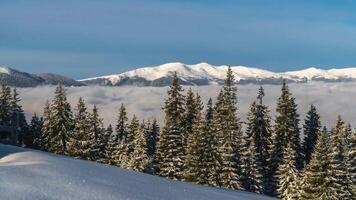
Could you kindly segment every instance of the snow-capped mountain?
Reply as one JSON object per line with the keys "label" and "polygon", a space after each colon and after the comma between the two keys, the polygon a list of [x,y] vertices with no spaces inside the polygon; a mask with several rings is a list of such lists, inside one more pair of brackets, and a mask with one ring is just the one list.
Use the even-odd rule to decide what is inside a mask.
{"label": "snow-capped mountain", "polygon": [[80,82],[74,80],[60,75],[48,73],[38,74],[32,74],[24,72],[19,71],[8,67],[0,66],[0,81],[4,81],[8,83],[10,86],[19,87],[33,87],[43,85],[56,85],[60,83],[66,86],[83,86],[84,84]]}
{"label": "snow-capped mountain", "polygon": [[[174,72],[177,72],[179,79],[183,85],[198,85],[221,84],[224,80],[228,66],[224,65],[218,66],[214,66],[207,63],[201,63],[193,65],[189,65],[181,63],[169,63],[153,67],[145,67],[126,72],[120,74],[97,77],[80,80],[79,81],[85,84],[90,85],[120,86],[124,85],[151,86],[164,86],[169,85]],[[356,68],[334,69],[326,70],[314,68],[310,68],[298,71],[282,72],[277,73],[257,68],[241,66],[230,66],[233,72],[237,81],[242,84],[250,83],[267,84],[279,84],[284,79],[290,82],[304,83],[310,81],[340,82],[347,81],[356,81]]]}

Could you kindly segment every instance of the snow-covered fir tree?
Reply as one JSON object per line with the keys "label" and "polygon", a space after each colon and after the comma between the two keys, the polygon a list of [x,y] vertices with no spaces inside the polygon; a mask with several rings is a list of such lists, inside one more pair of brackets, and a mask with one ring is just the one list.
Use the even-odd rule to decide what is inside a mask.
{"label": "snow-covered fir tree", "polygon": [[163,109],[165,113],[165,119],[163,128],[161,133],[160,138],[157,149],[157,153],[160,173],[159,174],[163,177],[165,177],[178,180],[182,178],[183,174],[184,155],[183,148],[183,134],[184,104],[184,97],[182,93],[183,89],[178,82],[177,74],[175,73],[172,80],[172,83],[168,91],[168,97],[165,101]]}
{"label": "snow-covered fir tree", "polygon": [[105,129],[103,125],[103,120],[100,118],[98,109],[96,105],[94,105],[93,108],[92,113],[91,113],[89,118],[90,126],[89,132],[90,140],[90,147],[91,145],[90,152],[91,160],[94,161],[98,161],[102,162],[105,157],[105,152],[106,140]]}
{"label": "snow-covered fir tree", "polygon": [[129,155],[130,161],[129,159],[128,169],[141,172],[147,169],[148,165],[150,161],[148,156],[147,153],[147,146],[145,134],[146,128],[146,123],[142,122],[138,129],[135,129],[133,144],[133,152]]}
{"label": "snow-covered fir tree", "polygon": [[6,82],[2,82],[0,94],[0,125],[2,125],[9,126],[11,123],[12,112],[11,111],[11,101],[12,97],[11,94],[11,90],[9,86],[8,86]]}
{"label": "snow-covered fir tree", "polygon": [[[263,103],[263,99],[265,95],[262,85],[259,89],[257,97],[257,101],[252,104],[250,110],[248,114],[248,119],[246,131],[245,146],[245,154],[247,149],[252,148],[251,145],[253,145],[255,154],[254,157],[260,177],[261,175],[261,183],[260,187],[264,190],[260,192],[267,193],[271,190],[269,187],[270,182],[269,169],[268,170],[270,154],[269,156],[272,141],[271,134],[272,136],[271,124],[271,120],[269,108]],[[250,156],[253,154],[247,154]]]}
{"label": "snow-covered fir tree", "polygon": [[12,96],[10,100],[10,109],[11,117],[10,115],[12,127],[13,126],[17,127],[18,131],[17,131],[19,143],[20,145],[23,144],[26,146],[31,146],[32,148],[33,142],[33,136],[28,130],[28,126],[24,112],[21,105],[20,104],[21,100],[18,93],[16,88],[14,88],[12,94]]}
{"label": "snow-covered fir tree", "polygon": [[[262,193],[262,177],[261,172],[263,171],[262,168],[263,167],[261,163],[259,163],[259,152],[257,152],[256,144],[254,139],[257,138],[257,131],[259,127],[255,127],[255,122],[259,119],[256,119],[257,107],[256,101],[251,104],[250,110],[247,116],[248,121],[248,125],[244,139],[244,146],[242,154],[242,181],[244,189],[251,192]],[[262,141],[257,141],[260,142]]]}
{"label": "snow-covered fir tree", "polygon": [[115,132],[114,132],[109,136],[109,140],[107,145],[107,149],[105,155],[106,159],[105,163],[113,165],[119,165],[119,160],[117,160],[118,156],[117,155],[119,151],[121,151],[120,143],[122,143],[122,137],[126,137],[127,131],[127,123],[128,119],[126,110],[125,105],[121,104],[119,111],[116,128],[115,127]]}
{"label": "snow-covered fir tree", "polygon": [[43,117],[42,136],[42,143],[41,150],[49,151],[50,150],[53,143],[52,140],[53,130],[52,111],[51,106],[49,101],[47,100],[45,104],[45,106],[43,110]]}
{"label": "snow-covered fir tree", "polygon": [[299,183],[298,171],[296,170],[295,161],[295,153],[293,148],[292,147],[291,141],[289,141],[283,153],[283,158],[282,163],[279,167],[277,172],[278,186],[277,191],[280,198],[288,200],[295,200],[299,199],[299,186],[298,181]]}
{"label": "snow-covered fir tree", "polygon": [[[186,113],[189,113],[185,119],[185,124],[191,124],[190,130],[186,136],[187,138],[187,142],[185,152],[186,153],[185,157],[184,180],[190,182],[199,183],[199,177],[200,165],[201,161],[200,159],[202,153],[199,140],[201,140],[202,135],[202,114],[203,104],[201,98],[198,94],[196,95],[192,94],[191,90],[189,90],[187,95],[186,108]],[[188,101],[191,97],[192,99]]]}
{"label": "snow-covered fir tree", "polygon": [[335,170],[332,164],[332,153],[329,138],[326,127],[322,131],[318,133],[317,141],[309,163],[306,167],[304,171],[302,180],[301,189],[300,199],[304,199],[306,200],[313,199],[334,200],[339,199],[336,190],[338,186],[337,185],[334,175]]}
{"label": "snow-covered fir tree", "polygon": [[219,181],[222,187],[234,189],[238,189],[242,188],[240,183],[241,167],[242,139],[241,124],[237,116],[237,89],[234,85],[234,79],[233,72],[229,66],[223,88],[220,92],[218,96],[217,101],[214,108],[214,128],[218,135],[218,142],[219,140],[218,148],[219,156],[221,160],[219,172]]}
{"label": "snow-covered fir tree", "polygon": [[336,191],[339,198],[344,199],[352,199],[354,195],[353,196],[355,186],[352,183],[352,177],[350,171],[350,164],[348,158],[348,146],[346,138],[347,138],[346,125],[340,116],[338,116],[336,124],[333,128],[331,132],[331,137],[332,159],[332,164],[335,170],[333,175],[336,179],[338,187]]}
{"label": "snow-covered fir tree", "polygon": [[352,130],[350,123],[347,127],[347,137],[346,137],[348,145],[348,158],[350,165],[350,167],[349,171],[351,175],[353,181],[353,185],[356,186],[356,131],[354,130]]}
{"label": "snow-covered fir tree", "polygon": [[147,135],[147,152],[149,157],[151,157],[155,155],[156,153],[157,144],[159,137],[159,133],[160,131],[159,126],[156,119],[153,119],[152,123],[148,123],[149,127],[149,129]]}
{"label": "snow-covered fir tree", "polygon": [[218,151],[218,137],[213,125],[214,119],[214,112],[212,99],[209,99],[206,110],[204,119],[203,119],[201,127],[197,126],[199,129],[199,136],[197,142],[197,150],[199,153],[199,161],[197,177],[198,183],[216,187],[220,185],[219,180],[220,159]]}
{"label": "snow-covered fir tree", "polygon": [[282,162],[283,154],[284,150],[289,142],[295,154],[294,158],[296,168],[299,170],[302,166],[302,156],[300,140],[299,120],[299,116],[297,113],[297,106],[294,98],[290,92],[288,86],[284,80],[281,91],[281,96],[278,98],[276,111],[277,115],[275,120],[274,131],[272,137],[272,144],[270,150],[270,161],[269,168],[270,190],[266,193],[270,195],[274,195],[276,187],[276,182],[273,177],[275,177],[277,171]]}
{"label": "snow-covered fir tree", "polygon": [[41,150],[43,150],[44,143],[43,138],[42,130],[43,124],[43,119],[42,117],[38,117],[36,113],[34,113],[31,120],[29,127],[29,131],[31,135],[33,135],[34,140],[33,141],[33,148]]}
{"label": "snow-covered fir tree", "polygon": [[321,126],[320,119],[320,117],[315,106],[311,105],[309,110],[306,116],[303,127],[304,129],[304,137],[302,149],[303,149],[303,156],[305,165],[309,164],[310,158],[311,160],[311,155],[314,149]]}
{"label": "snow-covered fir tree", "polygon": [[91,123],[89,117],[90,117],[85,104],[84,100],[80,97],[78,101],[78,103],[75,109],[74,123],[74,127],[73,132],[70,138],[69,149],[70,155],[74,157],[89,160],[91,159],[91,153],[90,155],[91,147],[91,139],[89,134],[90,130]]}
{"label": "snow-covered fir tree", "polygon": [[50,120],[52,125],[52,129],[50,137],[52,141],[52,143],[49,150],[54,153],[66,155],[68,154],[68,144],[70,136],[73,130],[73,118],[72,114],[71,107],[67,100],[65,88],[60,84],[55,90],[55,96],[52,102],[51,107],[51,112],[52,112]]}

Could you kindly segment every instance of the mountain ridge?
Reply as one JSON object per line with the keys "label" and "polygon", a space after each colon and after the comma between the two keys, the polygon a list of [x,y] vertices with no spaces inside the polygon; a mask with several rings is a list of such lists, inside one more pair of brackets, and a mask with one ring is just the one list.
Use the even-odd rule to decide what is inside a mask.
{"label": "mountain ridge", "polygon": [[[211,85],[222,84],[224,80],[228,66],[226,65],[215,66],[207,63],[200,63],[192,65],[176,62],[150,67],[144,67],[117,74],[96,77],[79,80],[78,81],[88,85],[120,86],[125,85],[152,86],[167,86],[169,84],[174,72],[177,72],[178,77],[183,85]],[[284,78],[287,82],[305,83],[311,81],[337,82],[356,81],[356,68],[330,69],[326,70],[313,67],[307,68],[302,70],[282,72],[274,72],[254,67],[236,66],[230,66],[235,76],[236,82],[243,84],[253,83],[264,84],[280,84]]]}

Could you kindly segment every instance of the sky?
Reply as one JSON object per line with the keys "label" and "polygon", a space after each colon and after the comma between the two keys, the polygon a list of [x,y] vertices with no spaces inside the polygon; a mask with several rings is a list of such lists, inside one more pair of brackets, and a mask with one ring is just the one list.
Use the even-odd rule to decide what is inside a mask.
{"label": "sky", "polygon": [[180,62],[191,64],[206,62],[216,65],[222,64],[252,66],[278,72],[301,69],[312,66],[323,68],[348,67],[356,66],[356,1],[348,0],[311,0],[305,1],[273,0],[236,0],[230,1],[194,0],[157,0],[153,1],[121,0],[63,0],[59,1],[45,0],[0,0],[0,64],[31,73],[44,72],[58,73],[77,79],[123,72],[137,67],[158,65],[168,62]]}

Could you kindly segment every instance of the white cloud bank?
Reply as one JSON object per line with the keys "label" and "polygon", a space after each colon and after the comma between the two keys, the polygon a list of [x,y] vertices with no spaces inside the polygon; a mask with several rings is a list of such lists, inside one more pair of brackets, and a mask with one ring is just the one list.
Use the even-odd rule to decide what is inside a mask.
{"label": "white cloud bank", "polygon": [[[118,110],[122,102],[126,106],[130,115],[135,114],[141,119],[145,119],[155,117],[162,122],[164,118],[162,108],[166,93],[168,87],[131,87],[77,87],[67,88],[68,98],[72,106],[75,106],[79,97],[83,97],[86,101],[87,105],[91,107],[95,104],[99,107],[101,115],[104,118],[105,124],[115,124]],[[289,84],[290,88],[298,104],[298,109],[302,121],[311,103],[316,105],[321,116],[322,123],[329,127],[335,123],[336,116],[340,115],[347,121],[354,125],[356,124],[356,83],[327,83],[316,82],[305,84]],[[34,112],[42,114],[42,110],[46,100],[53,98],[54,87],[45,86],[47,87],[25,88],[19,89],[20,95],[22,99],[22,103],[28,117]],[[238,85],[239,116],[244,121],[250,104],[256,96],[259,85]],[[272,85],[265,85],[264,87],[266,92],[265,103],[270,106],[273,117],[275,113],[276,100],[280,94],[280,86]],[[191,88],[200,94],[205,102],[211,97],[215,99],[221,86],[200,86]]]}

